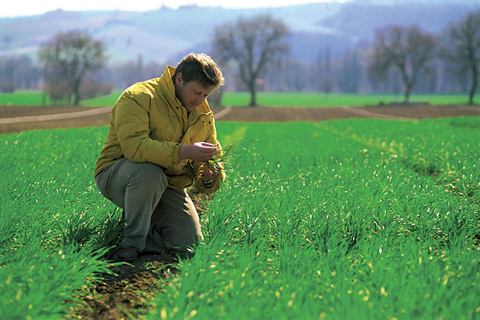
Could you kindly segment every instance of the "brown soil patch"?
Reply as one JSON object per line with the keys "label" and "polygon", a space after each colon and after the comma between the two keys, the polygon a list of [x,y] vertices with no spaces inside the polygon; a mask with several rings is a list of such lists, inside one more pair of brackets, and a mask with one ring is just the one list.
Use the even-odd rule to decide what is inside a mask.
{"label": "brown soil patch", "polygon": [[[255,107],[233,108],[221,117],[220,121],[271,121],[275,122],[294,121],[318,121],[334,119],[358,118],[409,119],[414,119],[461,116],[480,115],[480,106],[474,106],[456,105],[446,106],[412,105],[406,106],[371,106],[356,108],[341,107],[329,108],[289,108]],[[70,114],[96,108],[76,107],[0,107],[0,118],[4,123],[0,123],[0,133],[13,132],[36,129],[64,128],[108,125],[110,113],[108,108],[102,108],[106,112],[98,114],[64,119],[21,122],[17,119],[13,121],[16,117],[65,114],[65,118]],[[213,111],[217,113],[225,109],[219,108]],[[5,123],[12,119],[12,123]]]}
{"label": "brown soil patch", "polygon": [[7,106],[0,106],[0,118],[14,117],[30,115],[43,115],[54,114],[67,113],[87,110],[91,108],[84,107],[62,106],[43,106],[45,107],[37,106],[23,106],[19,107]]}
{"label": "brown soil patch", "polygon": [[176,270],[171,261],[167,261],[159,256],[141,256],[138,260],[131,264],[126,264],[114,267],[112,270],[116,274],[113,276],[106,276],[101,283],[86,289],[81,293],[79,298],[82,302],[72,307],[66,317],[68,319],[97,319],[120,320],[134,319],[147,314],[152,305],[152,299],[162,291],[160,279],[166,280],[171,277],[175,276]]}
{"label": "brown soil patch", "polygon": [[371,118],[402,119],[404,118],[415,119],[461,116],[474,115],[480,115],[480,107],[474,106],[438,106],[418,105],[416,106],[391,106],[379,107],[375,106],[354,108],[343,107],[327,108],[275,108],[267,107],[245,108],[232,108],[231,112],[222,117],[221,121],[318,121],[336,119],[366,117]]}
{"label": "brown soil patch", "polygon": [[[69,114],[92,110],[97,108],[75,107],[4,107],[0,106],[0,120],[8,121],[10,118],[12,123],[0,123],[0,133],[17,132],[27,130],[42,129],[65,128],[95,126],[99,126],[108,124],[110,114],[108,109],[103,113],[78,117],[68,118]],[[43,117],[46,115],[58,115],[61,114],[65,115],[66,119],[62,119],[41,121],[32,121],[18,122],[18,117],[27,117],[36,116]]]}

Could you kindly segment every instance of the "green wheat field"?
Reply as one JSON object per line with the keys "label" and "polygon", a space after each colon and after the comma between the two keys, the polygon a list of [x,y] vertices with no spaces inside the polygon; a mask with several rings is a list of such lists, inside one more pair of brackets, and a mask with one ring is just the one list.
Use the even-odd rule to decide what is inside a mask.
{"label": "green wheat field", "polygon": [[[164,290],[158,293],[146,319],[474,319],[480,318],[480,147],[480,116],[413,121],[346,120],[311,123],[218,123],[218,136],[223,145],[232,147],[226,159],[227,181],[208,206],[202,220],[205,242],[199,245],[194,259],[180,262],[178,275],[172,279],[159,279]],[[1,135],[0,152],[2,178],[0,182],[0,313],[3,319],[57,319],[67,315],[71,306],[80,303],[80,293],[101,279],[100,274],[108,271],[108,262],[101,258],[114,238],[120,212],[97,192],[93,177],[94,163],[107,132],[107,127],[34,131]]]}

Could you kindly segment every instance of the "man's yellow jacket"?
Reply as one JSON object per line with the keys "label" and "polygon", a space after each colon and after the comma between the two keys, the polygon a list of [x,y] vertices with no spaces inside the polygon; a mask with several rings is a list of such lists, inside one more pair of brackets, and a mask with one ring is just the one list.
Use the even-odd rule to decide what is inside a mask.
{"label": "man's yellow jacket", "polygon": [[207,142],[221,146],[217,140],[214,115],[206,101],[188,114],[186,109],[176,97],[172,77],[176,68],[167,66],[161,77],[134,84],[124,91],[114,105],[110,119],[110,124],[108,136],[96,164],[95,175],[99,174],[102,170],[118,159],[124,157],[135,162],[148,162],[162,166],[168,178],[169,186],[178,189],[183,189],[194,184],[199,191],[208,193],[216,191],[221,183],[225,178],[225,173],[223,169],[213,185],[209,188],[204,187],[200,174],[202,163],[189,160],[179,161],[178,157],[180,145],[198,142]]}

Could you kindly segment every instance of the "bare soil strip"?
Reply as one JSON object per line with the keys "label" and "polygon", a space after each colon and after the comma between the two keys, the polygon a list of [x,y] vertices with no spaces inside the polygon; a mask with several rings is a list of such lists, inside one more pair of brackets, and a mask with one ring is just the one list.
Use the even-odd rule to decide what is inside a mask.
{"label": "bare soil strip", "polygon": [[111,108],[60,107],[0,107],[0,133],[20,132],[25,130],[44,129],[69,128],[95,126],[99,126],[108,124]]}
{"label": "bare soil strip", "polygon": [[111,111],[111,108],[93,108],[85,110],[54,114],[25,116],[16,117],[0,118],[0,125],[5,124],[23,123],[30,122],[46,121],[55,120],[62,120],[67,119],[87,117],[93,115],[103,114],[107,113],[108,115]]}
{"label": "bare soil strip", "polygon": [[222,121],[254,121],[258,122],[267,121],[281,122],[286,121],[319,121],[335,119],[356,118],[375,118],[397,120],[432,118],[476,115],[480,115],[480,106],[441,106],[419,105],[409,105],[407,106],[376,106],[358,107],[310,108],[284,108],[258,107],[232,108],[231,112],[222,117]]}
{"label": "bare soil strip", "polygon": [[395,116],[383,114],[375,112],[371,112],[363,109],[358,108],[354,108],[346,106],[342,106],[346,111],[354,114],[368,117],[384,119],[401,120],[412,120],[412,118],[399,116]]}
{"label": "bare soil strip", "polygon": [[16,106],[0,106],[0,118],[8,118],[26,116],[53,114],[68,113],[72,112],[83,111],[94,108],[81,107],[69,106]]}
{"label": "bare soil strip", "polygon": [[[264,107],[232,107],[214,109],[216,119],[223,121],[252,121],[259,122],[266,121],[273,122],[296,121],[320,121],[334,119],[341,119],[357,117],[364,118],[376,118],[388,120],[406,120],[428,118],[480,115],[480,107],[463,105],[459,106],[445,106],[413,105],[403,106],[394,106],[343,107],[325,108],[310,108],[294,107],[286,108]],[[71,107],[0,107],[0,133],[17,132],[26,130],[94,126],[106,125],[109,121],[111,108],[107,107],[99,108]]]}
{"label": "bare soil strip", "polygon": [[142,256],[132,264],[116,267],[112,269],[115,275],[105,277],[103,282],[97,284],[93,287],[87,288],[82,292],[78,298],[82,301],[71,308],[65,318],[68,319],[100,319],[119,320],[136,319],[147,314],[152,307],[152,300],[163,290],[160,279],[166,280],[174,276],[177,272],[173,263],[153,256]]}
{"label": "bare soil strip", "polygon": [[215,120],[218,120],[222,118],[226,115],[231,112],[232,108],[230,107],[226,107],[228,108],[222,109],[219,111],[215,113]]}

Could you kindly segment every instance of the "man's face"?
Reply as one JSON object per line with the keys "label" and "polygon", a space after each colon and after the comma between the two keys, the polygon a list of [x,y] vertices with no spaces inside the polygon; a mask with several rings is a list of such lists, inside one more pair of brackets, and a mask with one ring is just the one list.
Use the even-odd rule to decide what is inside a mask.
{"label": "man's face", "polygon": [[183,81],[181,73],[178,73],[175,78],[175,92],[176,96],[187,110],[191,111],[202,104],[208,96],[216,87],[213,86],[206,88],[202,86],[199,82],[195,81],[191,81],[187,82]]}

